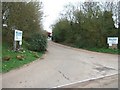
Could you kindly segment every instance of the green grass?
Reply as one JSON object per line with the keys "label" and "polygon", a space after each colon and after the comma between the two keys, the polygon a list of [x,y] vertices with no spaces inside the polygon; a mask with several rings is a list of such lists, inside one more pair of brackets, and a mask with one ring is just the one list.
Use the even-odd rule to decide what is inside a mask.
{"label": "green grass", "polygon": [[[2,72],[4,73],[10,71],[10,70],[18,68],[33,61],[37,59],[34,55],[35,55],[33,52],[26,49],[24,51],[26,52],[17,52],[13,51],[8,48],[7,47],[6,43],[4,46],[3,44],[2,51],[2,57],[9,56],[12,58],[8,61],[2,61]],[[22,55],[26,57],[22,60],[19,60],[15,57],[18,55]],[[39,57],[41,57],[43,53],[44,52],[37,52],[36,52],[38,56],[39,54]]]}
{"label": "green grass", "polygon": [[116,54],[120,54],[120,50],[119,49],[115,49],[103,48],[84,48],[84,49],[97,52],[105,53]]}
{"label": "green grass", "polygon": [[[116,54],[120,54],[120,50],[119,49],[115,49],[105,48],[80,48],[81,49],[85,49],[86,50],[98,52],[105,53]],[[76,48],[78,48],[80,47],[78,47],[73,44],[63,43],[59,43],[65,45]]]}

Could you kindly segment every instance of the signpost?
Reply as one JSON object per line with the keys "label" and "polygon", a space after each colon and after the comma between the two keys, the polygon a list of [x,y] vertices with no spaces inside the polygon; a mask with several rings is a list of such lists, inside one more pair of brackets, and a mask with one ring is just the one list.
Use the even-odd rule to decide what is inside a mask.
{"label": "signpost", "polygon": [[16,42],[19,41],[19,45],[21,48],[22,42],[22,34],[23,32],[19,30],[15,30],[14,35],[14,51],[16,51]]}
{"label": "signpost", "polygon": [[[108,37],[107,40],[108,45],[109,43],[109,47],[111,47],[117,48],[118,41],[118,37]],[[114,46],[115,46],[116,47],[114,47]]]}

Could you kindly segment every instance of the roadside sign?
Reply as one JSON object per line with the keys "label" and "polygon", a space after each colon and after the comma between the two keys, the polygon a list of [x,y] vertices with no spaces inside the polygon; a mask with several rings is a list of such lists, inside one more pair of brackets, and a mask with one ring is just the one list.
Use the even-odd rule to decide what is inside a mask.
{"label": "roadside sign", "polygon": [[17,47],[16,49],[17,43],[16,43],[18,40],[19,44],[19,49],[21,47],[22,43],[22,36],[23,32],[19,30],[15,30],[14,33],[14,51],[16,51]]}
{"label": "roadside sign", "polygon": [[107,38],[107,42],[111,47],[111,44],[118,44],[118,37],[109,37]]}
{"label": "roadside sign", "polygon": [[16,41],[22,41],[22,34],[23,32],[19,30],[15,30],[15,33],[14,36],[15,34],[14,39]]}

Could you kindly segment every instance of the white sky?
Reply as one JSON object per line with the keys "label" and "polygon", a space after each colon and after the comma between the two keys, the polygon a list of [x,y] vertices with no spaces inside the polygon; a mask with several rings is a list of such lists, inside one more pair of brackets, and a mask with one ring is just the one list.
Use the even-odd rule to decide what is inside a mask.
{"label": "white sky", "polygon": [[[90,1],[88,0],[39,0],[43,2],[43,10],[44,14],[43,23],[44,30],[46,30],[50,32],[52,32],[51,28],[50,27],[51,25],[55,23],[55,21],[59,18],[59,14],[64,8],[64,6],[70,3],[74,3],[72,4],[79,2]],[[93,0],[96,1],[107,1],[105,0]],[[108,0],[111,1],[113,0]]]}
{"label": "white sky", "polygon": [[[45,17],[43,19],[43,25],[44,29],[51,32],[52,31],[50,27],[59,17],[59,13],[63,10],[65,5],[69,4],[69,1],[71,3],[80,2],[80,0],[41,0],[43,3],[43,9],[44,11],[43,10],[44,14]],[[81,0],[83,1],[85,0]]]}

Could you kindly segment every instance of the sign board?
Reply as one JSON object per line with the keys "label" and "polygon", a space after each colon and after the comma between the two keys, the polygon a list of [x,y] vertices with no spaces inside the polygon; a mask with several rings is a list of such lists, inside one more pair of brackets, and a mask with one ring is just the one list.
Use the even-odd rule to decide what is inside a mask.
{"label": "sign board", "polygon": [[118,37],[108,37],[107,39],[107,43],[111,46],[113,44],[118,44]]}
{"label": "sign board", "polygon": [[15,33],[14,36],[15,34],[14,39],[16,41],[22,41],[22,34],[23,32],[19,30],[15,30]]}

